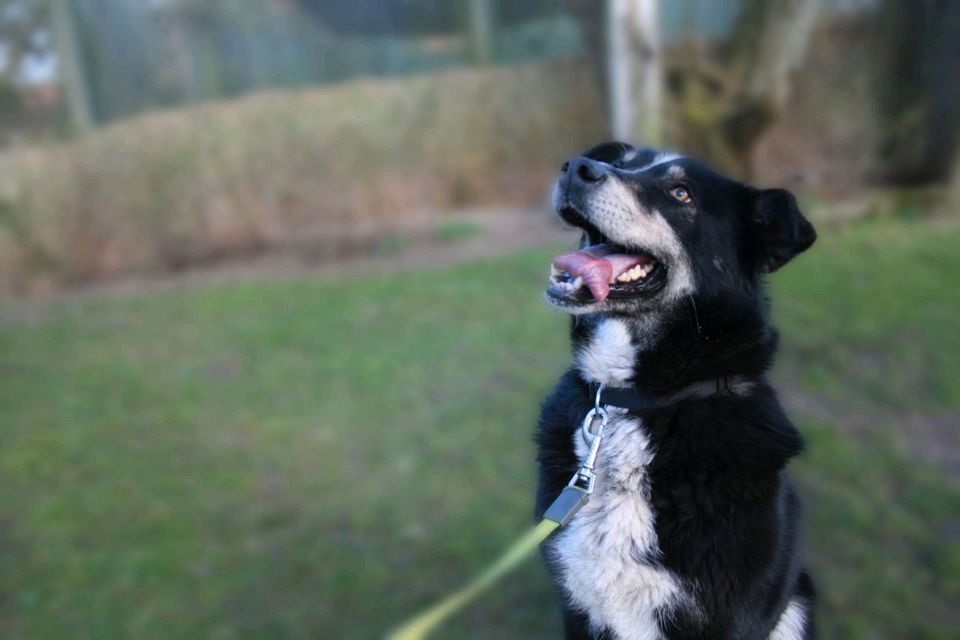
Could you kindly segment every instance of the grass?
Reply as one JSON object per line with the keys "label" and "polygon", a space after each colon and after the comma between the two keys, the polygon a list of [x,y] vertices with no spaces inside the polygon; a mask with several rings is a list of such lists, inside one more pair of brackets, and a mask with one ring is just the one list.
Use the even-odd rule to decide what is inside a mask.
{"label": "grass", "polygon": [[837,379],[857,382],[859,396],[872,403],[879,401],[901,408],[913,406],[960,407],[960,364],[955,356],[960,352],[960,334],[955,330],[958,313],[956,277],[952,276],[960,262],[956,254],[957,226],[954,221],[908,222],[892,223],[881,220],[838,239],[828,237],[816,245],[816,251],[773,278],[778,322],[786,338],[786,355],[811,387],[835,399],[846,400],[849,396],[846,384],[836,385]]}
{"label": "grass", "polygon": [[398,231],[385,233],[375,245],[373,255],[380,257],[386,257],[396,255],[400,253],[408,247],[410,243],[410,237],[405,233]]}
{"label": "grass", "polygon": [[[568,362],[564,318],[542,304],[539,293],[550,248],[503,259],[337,282],[295,278],[86,298],[8,310],[0,319],[0,484],[0,635],[9,638],[371,638],[472,576],[529,524],[534,473],[530,437],[539,399]],[[868,409],[881,416],[865,438],[831,421],[798,414],[810,450],[793,468],[809,501],[808,540],[821,594],[820,615],[825,638],[949,638],[956,630],[960,554],[956,545],[958,488],[900,446],[898,412],[921,407],[950,412],[958,406],[957,323],[960,301],[955,292],[960,227],[956,223],[884,221],[869,223],[831,239],[775,277],[774,298],[784,336],[784,364],[803,393],[843,408],[846,417]],[[559,632],[551,589],[538,563],[532,562],[437,634],[449,638],[555,638]]]}
{"label": "grass", "polygon": [[444,243],[449,243],[468,238],[477,234],[482,231],[482,226],[478,223],[471,220],[453,218],[455,219],[445,220],[437,224],[434,230],[434,238],[438,241]]}

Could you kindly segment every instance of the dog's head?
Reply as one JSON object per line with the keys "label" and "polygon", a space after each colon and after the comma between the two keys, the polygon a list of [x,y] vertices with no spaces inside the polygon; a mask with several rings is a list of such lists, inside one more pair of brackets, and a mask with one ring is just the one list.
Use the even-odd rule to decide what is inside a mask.
{"label": "dog's head", "polygon": [[562,219],[584,231],[580,250],[556,257],[553,262],[547,296],[551,303],[574,314],[639,315],[668,310],[688,296],[722,298],[727,292],[739,294],[757,291],[763,274],[775,271],[814,242],[816,235],[812,225],[803,217],[792,194],[782,189],[757,189],[722,176],[690,158],[645,149],[639,150],[623,143],[613,142],[597,146],[563,164],[553,195],[554,206]]}

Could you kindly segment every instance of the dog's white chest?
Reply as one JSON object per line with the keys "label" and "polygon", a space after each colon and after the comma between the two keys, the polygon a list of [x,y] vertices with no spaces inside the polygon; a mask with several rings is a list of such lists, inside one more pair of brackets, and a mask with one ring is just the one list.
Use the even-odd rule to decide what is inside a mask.
{"label": "dog's white chest", "polygon": [[[645,430],[639,419],[626,416],[622,410],[613,409],[598,456],[596,486],[590,500],[557,538],[553,551],[563,571],[563,583],[572,604],[587,614],[594,626],[611,628],[622,640],[647,640],[661,637],[656,620],[686,599],[678,580],[668,571],[656,565],[659,549],[654,526],[654,513],[650,503],[647,468],[653,457]],[[574,435],[577,454],[582,460],[588,451],[579,430]]]}

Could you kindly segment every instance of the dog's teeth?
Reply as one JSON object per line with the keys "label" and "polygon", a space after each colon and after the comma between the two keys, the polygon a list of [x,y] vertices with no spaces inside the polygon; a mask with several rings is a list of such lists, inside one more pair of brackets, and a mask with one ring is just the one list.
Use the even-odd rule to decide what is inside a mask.
{"label": "dog's teeth", "polygon": [[575,290],[578,289],[582,286],[583,282],[583,278],[581,277],[577,277],[573,282],[571,286],[571,288]]}
{"label": "dog's teeth", "polygon": [[615,277],[613,281],[623,283],[627,283],[645,278],[655,269],[655,263],[649,263],[644,265],[636,265],[632,268],[627,270]]}
{"label": "dog's teeth", "polygon": [[551,265],[550,275],[553,277],[561,275],[564,272],[553,265]]}

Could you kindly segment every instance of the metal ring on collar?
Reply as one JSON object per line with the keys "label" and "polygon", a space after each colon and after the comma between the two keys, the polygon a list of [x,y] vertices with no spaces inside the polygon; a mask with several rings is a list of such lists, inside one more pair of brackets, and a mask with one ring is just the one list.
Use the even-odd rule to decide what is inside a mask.
{"label": "metal ring on collar", "polygon": [[581,427],[581,431],[584,441],[588,446],[592,444],[593,440],[596,436],[600,426],[607,425],[608,413],[605,407],[599,406],[590,410],[585,417]]}

